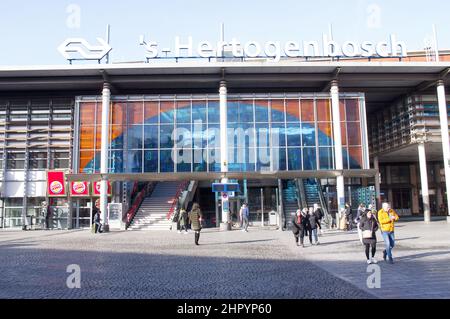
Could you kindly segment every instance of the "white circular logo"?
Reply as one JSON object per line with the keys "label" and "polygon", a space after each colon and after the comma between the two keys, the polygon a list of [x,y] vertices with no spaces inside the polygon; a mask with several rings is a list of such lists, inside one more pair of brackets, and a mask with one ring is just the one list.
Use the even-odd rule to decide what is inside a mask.
{"label": "white circular logo", "polygon": [[60,194],[63,190],[63,186],[61,182],[57,181],[53,181],[50,185],[50,190],[55,194]]}
{"label": "white circular logo", "polygon": [[79,194],[83,194],[86,190],[86,188],[85,183],[81,182],[74,182],[72,188],[75,193]]}
{"label": "white circular logo", "polygon": [[101,184],[99,181],[97,184],[96,182],[96,191],[99,192],[100,192]]}

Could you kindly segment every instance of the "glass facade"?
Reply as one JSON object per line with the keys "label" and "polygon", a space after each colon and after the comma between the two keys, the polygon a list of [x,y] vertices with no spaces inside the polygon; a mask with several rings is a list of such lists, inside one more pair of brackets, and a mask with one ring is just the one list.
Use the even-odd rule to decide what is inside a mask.
{"label": "glass facade", "polygon": [[[220,129],[219,102],[217,94],[203,96],[167,96],[113,97],[111,105],[109,155],[109,173],[198,172],[220,172]],[[249,172],[254,171],[318,170],[327,170],[334,169],[333,127],[330,96],[326,94],[292,94],[288,95],[229,95],[227,108],[229,171]],[[79,114],[79,151],[78,170],[82,173],[98,173],[100,168],[101,128],[101,99],[97,97],[83,97],[78,100]],[[363,159],[363,131],[361,113],[364,97],[359,94],[347,94],[341,96],[341,127],[343,138],[343,157],[345,169],[355,169],[368,168]]]}

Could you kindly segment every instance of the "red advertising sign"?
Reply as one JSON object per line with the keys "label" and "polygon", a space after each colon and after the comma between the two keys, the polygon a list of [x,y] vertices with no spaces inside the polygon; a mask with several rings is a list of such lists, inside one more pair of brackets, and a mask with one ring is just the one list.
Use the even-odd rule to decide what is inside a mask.
{"label": "red advertising sign", "polygon": [[[97,182],[93,182],[93,196],[100,196],[100,188],[101,182],[99,181]],[[112,192],[111,191],[111,184],[108,180],[107,185],[107,192],[108,196],[111,196]]]}
{"label": "red advertising sign", "polygon": [[79,196],[80,197],[85,197],[90,195],[89,186],[89,182],[81,182],[77,181],[79,182],[71,182],[70,187],[70,192],[71,196],[75,197]]}
{"label": "red advertising sign", "polygon": [[64,197],[66,196],[65,175],[63,171],[48,171],[47,174],[47,192],[49,197]]}

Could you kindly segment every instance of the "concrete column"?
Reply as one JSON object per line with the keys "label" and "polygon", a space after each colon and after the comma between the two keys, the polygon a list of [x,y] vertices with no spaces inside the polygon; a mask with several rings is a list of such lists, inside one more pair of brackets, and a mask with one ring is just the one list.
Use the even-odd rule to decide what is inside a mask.
{"label": "concrete column", "polygon": [[374,159],[374,169],[376,169],[378,171],[376,175],[375,176],[375,187],[376,201],[377,209],[380,209],[381,207],[381,202],[380,183],[379,162],[379,160],[378,156],[375,156]]}
{"label": "concrete column", "polygon": [[419,161],[420,169],[421,187],[423,204],[424,214],[424,221],[427,223],[431,221],[430,212],[429,192],[428,187],[428,182],[427,169],[426,160],[425,145],[422,141],[418,145]]}
{"label": "concrete column", "polygon": [[392,185],[391,174],[391,167],[392,166],[388,165],[386,167],[386,184],[388,188],[387,191],[387,200],[392,206],[393,204],[393,194],[391,186]]}
{"label": "concrete column", "polygon": [[411,163],[410,168],[410,177],[412,188],[412,214],[419,214],[419,204],[418,187],[416,169],[416,165]]}
{"label": "concrete column", "polygon": [[442,143],[445,177],[447,201],[447,221],[450,222],[450,149],[449,140],[448,119],[447,106],[445,92],[444,81],[440,80],[437,85],[437,93],[439,109],[440,122]]}
{"label": "concrete column", "polygon": [[111,94],[109,85],[108,83],[104,83],[102,95],[102,114],[101,141],[101,162],[100,173],[102,174],[102,178],[100,186],[100,208],[104,227],[103,228],[104,231],[109,231],[109,225],[107,207],[108,203],[107,184],[107,177],[105,176],[108,172],[108,162],[109,158],[108,154],[109,138],[109,122],[110,98]]}
{"label": "concrete column", "polygon": [[[340,118],[339,97],[338,80],[333,80],[331,84],[331,104],[333,120],[334,149],[335,153],[335,170],[343,170],[342,140],[341,133],[341,122]],[[342,174],[337,177],[336,185],[337,191],[337,195],[338,213],[345,207],[345,201],[344,178]]]}
{"label": "concrete column", "polygon": [[[220,183],[228,183],[228,178],[225,176],[228,171],[228,146],[227,113],[227,89],[225,81],[221,81],[219,91],[220,117],[220,137],[221,171],[223,176]],[[229,218],[229,205],[228,200],[224,200],[222,199],[222,222],[220,226],[220,230],[231,230],[231,226]]]}

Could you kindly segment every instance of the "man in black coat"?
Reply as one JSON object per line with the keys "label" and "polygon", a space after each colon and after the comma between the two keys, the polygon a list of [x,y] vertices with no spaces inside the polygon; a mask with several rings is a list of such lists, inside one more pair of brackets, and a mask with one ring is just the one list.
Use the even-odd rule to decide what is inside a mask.
{"label": "man in black coat", "polygon": [[300,239],[300,244],[303,248],[304,246],[304,237],[309,234],[309,238],[311,243],[312,243],[312,235],[310,230],[311,228],[307,214],[299,209],[298,209],[295,216],[293,216],[292,223],[293,227],[292,230],[295,237],[296,243],[298,247],[299,245],[299,237]]}

